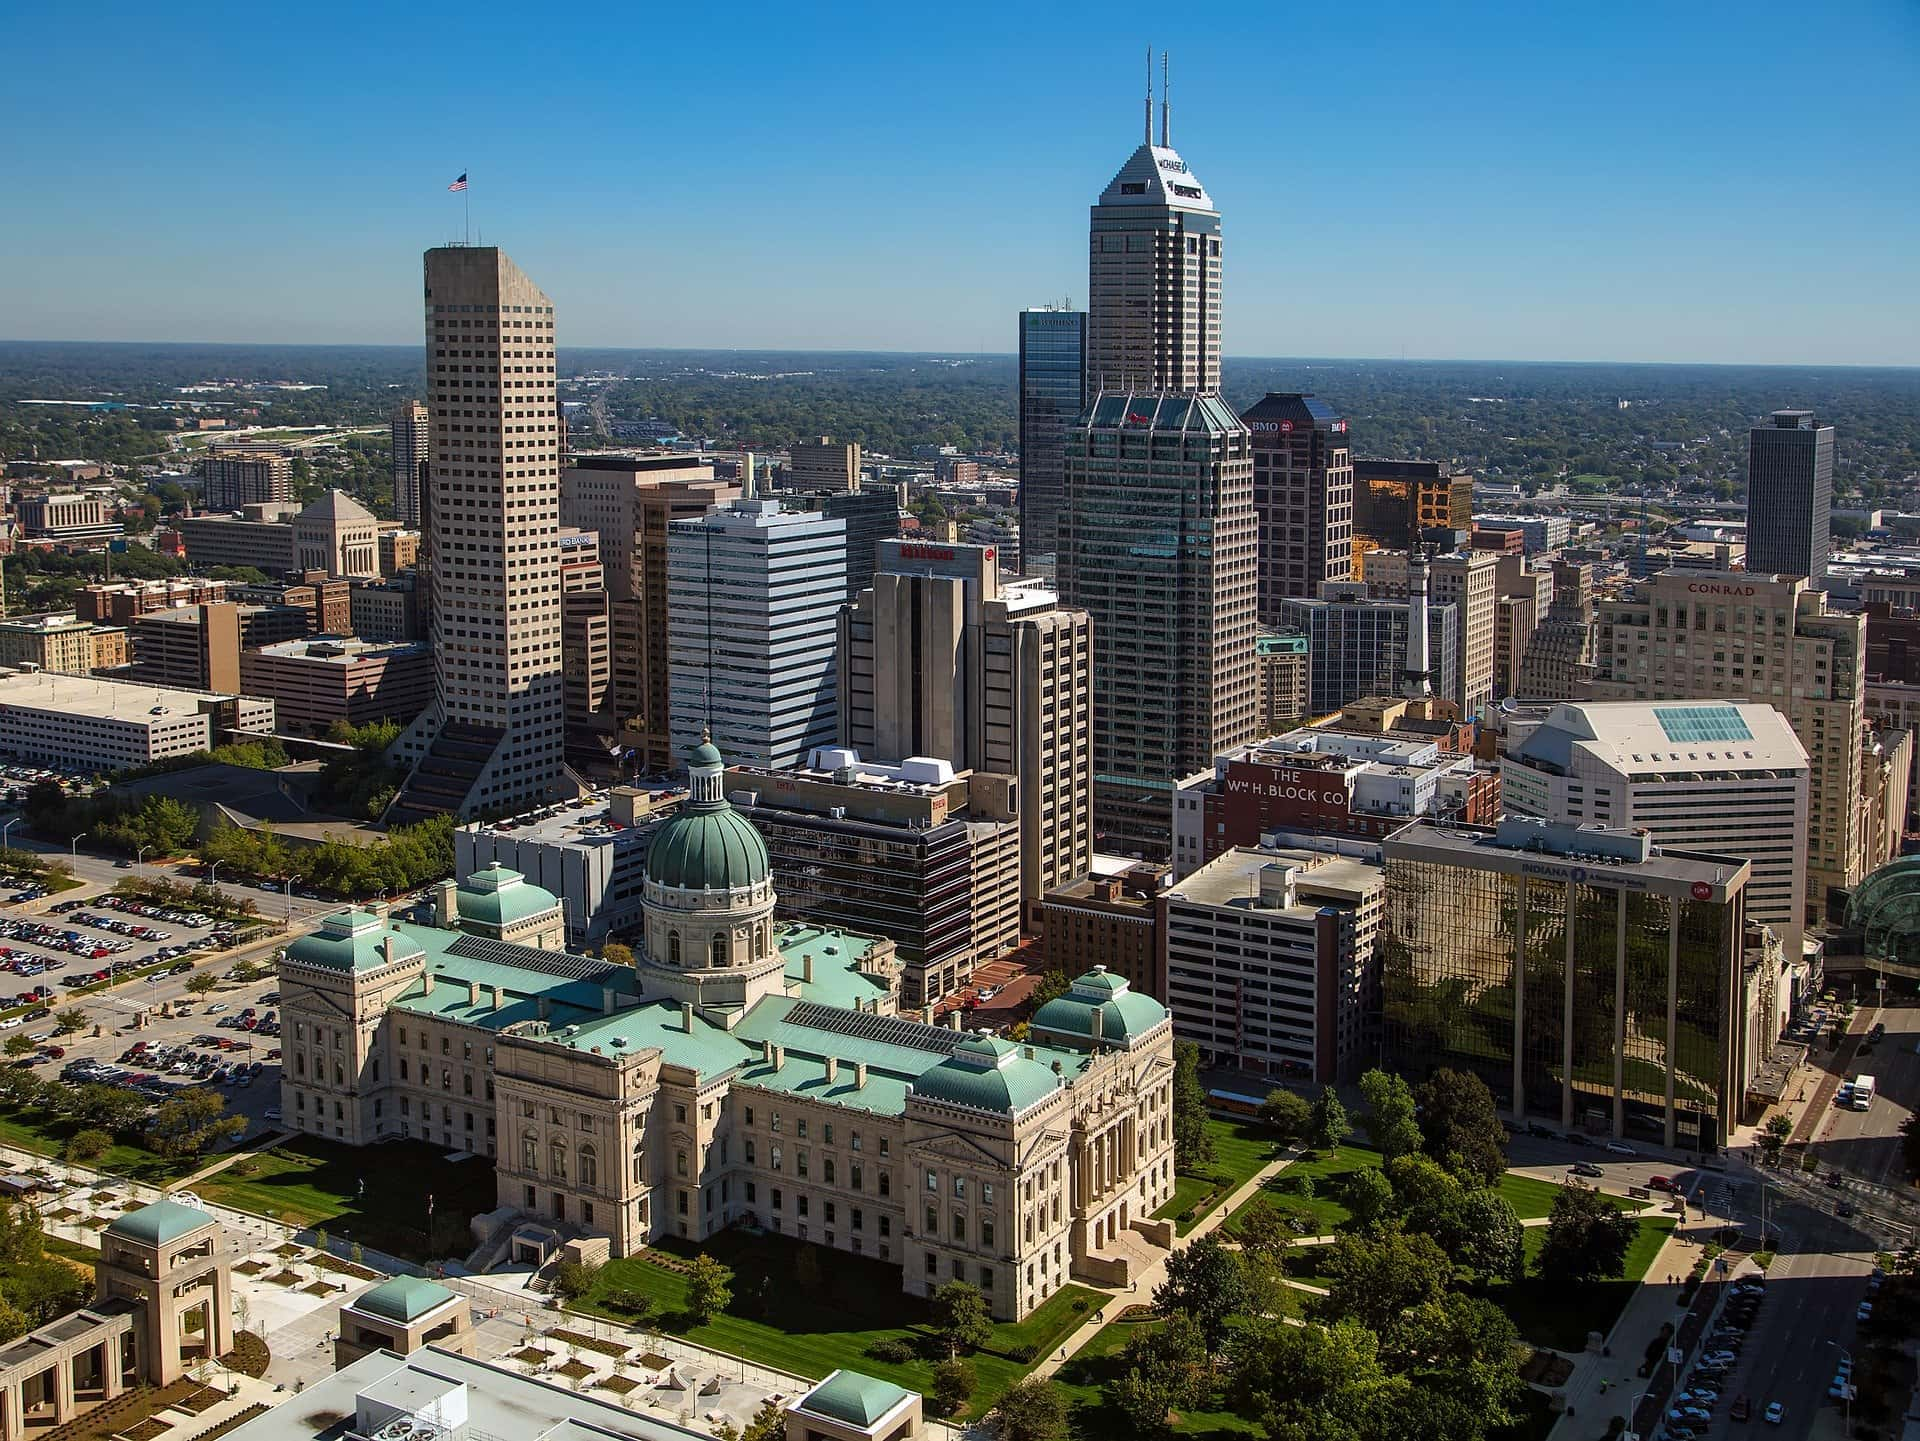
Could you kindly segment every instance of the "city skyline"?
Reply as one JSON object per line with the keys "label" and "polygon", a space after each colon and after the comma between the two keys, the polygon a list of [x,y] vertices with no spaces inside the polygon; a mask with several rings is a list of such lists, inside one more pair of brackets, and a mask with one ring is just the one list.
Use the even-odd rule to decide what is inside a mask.
{"label": "city skyline", "polygon": [[[1142,46],[1172,49],[1172,144],[1199,169],[1238,239],[1224,282],[1226,355],[1893,365],[1920,363],[1920,297],[1905,265],[1920,219],[1911,188],[1887,184],[1916,125],[1920,15],[1888,0],[1823,10],[1821,48],[1850,55],[1846,86],[1808,87],[1803,49],[1782,41],[1786,7],[1675,14],[1637,6],[1661,44],[1621,47],[1566,17],[1486,2],[1437,30],[1409,4],[1382,11],[1357,53],[1350,32],[1305,32],[1249,7],[1225,6],[1211,33],[1235,32],[1234,45],[1183,45],[1154,11],[1107,16],[1095,41],[1073,16],[994,10],[901,33],[854,6],[825,21],[761,11],[742,46],[692,16],[650,17],[645,36],[584,16],[576,35],[728,63],[650,68],[648,105],[637,110],[609,87],[560,88],[536,133],[449,95],[450,77],[513,44],[513,15],[482,9],[444,37],[431,70],[343,71],[334,53],[287,52],[240,27],[201,26],[193,57],[209,80],[184,107],[149,87],[127,51],[87,49],[51,16],[22,17],[19,42],[38,59],[0,105],[20,134],[60,113],[60,142],[12,158],[12,190],[59,223],[12,227],[0,242],[9,338],[402,343],[413,300],[407,255],[462,234],[464,201],[472,200],[476,237],[520,255],[576,323],[565,345],[1004,353],[1019,309],[1081,292],[1084,207],[1139,132]],[[1030,101],[984,104],[982,78],[1003,72],[1008,54],[1073,53]],[[857,101],[825,107],[814,82],[824,63],[858,74]],[[1830,203],[1777,206],[1780,176],[1798,176]],[[59,102],[82,78],[114,102],[76,111]],[[337,39],[372,32],[376,15],[347,6]],[[637,157],[666,146],[672,169],[651,172]],[[1321,103],[1342,76],[1353,103]],[[1000,219],[1021,215],[1017,244]]]}

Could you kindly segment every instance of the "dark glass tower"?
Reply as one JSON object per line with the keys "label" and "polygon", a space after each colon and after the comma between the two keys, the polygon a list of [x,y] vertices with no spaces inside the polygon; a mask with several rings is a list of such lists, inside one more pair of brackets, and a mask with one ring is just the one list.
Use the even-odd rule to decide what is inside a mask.
{"label": "dark glass tower", "polygon": [[1019,437],[1021,456],[1019,515],[1023,563],[1030,568],[1035,557],[1052,555],[1056,550],[1059,514],[1065,500],[1066,451],[1069,432],[1086,405],[1085,348],[1087,317],[1085,312],[1047,307],[1020,311],[1019,338]]}
{"label": "dark glass tower", "polygon": [[1830,513],[1833,477],[1835,433],[1832,426],[1818,426],[1812,411],[1776,410],[1768,423],[1751,428],[1747,504],[1747,571],[1754,573],[1805,576],[1814,588],[1823,588],[1830,547]]}

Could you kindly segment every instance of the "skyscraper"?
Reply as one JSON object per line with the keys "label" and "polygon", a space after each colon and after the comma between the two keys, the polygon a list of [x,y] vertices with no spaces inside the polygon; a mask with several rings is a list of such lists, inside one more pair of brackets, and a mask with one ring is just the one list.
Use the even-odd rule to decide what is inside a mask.
{"label": "skyscraper", "polygon": [[1769,423],[1751,428],[1747,501],[1747,569],[1753,573],[1805,576],[1813,588],[1822,589],[1830,550],[1830,515],[1834,462],[1835,432],[1833,426],[1818,426],[1811,410],[1780,410],[1772,413]]}
{"label": "skyscraper", "polygon": [[424,258],[429,407],[433,428],[426,497],[433,585],[434,701],[395,746],[395,758],[413,764],[388,819],[413,820],[438,812],[509,811],[548,800],[561,785],[565,712],[561,643],[562,609],[558,532],[560,455],[554,357],[554,309],[549,299],[499,248],[462,245],[429,249]]}
{"label": "skyscraper", "polygon": [[1163,97],[1159,146],[1152,144],[1152,101],[1149,87],[1144,140],[1118,172],[1091,210],[1086,374],[1088,391],[1161,390],[1218,391],[1220,383],[1221,219],[1206,191],[1170,143],[1170,109]]}
{"label": "skyscraper", "polygon": [[1019,334],[1019,438],[1021,458],[1019,508],[1022,556],[1029,564],[1035,557],[1055,554],[1059,513],[1065,497],[1065,459],[1068,435],[1086,404],[1086,313],[1064,308],[1045,307],[1020,311]]}
{"label": "skyscraper", "polygon": [[1120,391],[1099,394],[1069,445],[1067,506],[1062,514],[1058,572],[1062,600],[1092,616],[1094,640],[1095,819],[1108,845],[1163,859],[1171,852],[1171,792],[1178,779],[1211,766],[1215,754],[1253,738],[1259,713],[1255,664],[1256,542],[1250,434],[1215,394]]}
{"label": "skyscraper", "polygon": [[839,725],[835,658],[838,613],[845,599],[845,521],[816,513],[784,511],[775,500],[740,500],[696,520],[676,521],[669,526],[668,561],[671,728],[674,752],[683,755],[709,730],[713,743],[738,764],[781,769],[803,764],[812,748],[836,744]]}
{"label": "skyscraper", "polygon": [[395,513],[404,526],[416,529],[422,525],[421,500],[422,473],[429,457],[430,436],[428,408],[419,400],[407,400],[399,405],[390,422]]}
{"label": "skyscraper", "polygon": [[1252,434],[1255,508],[1259,524],[1259,618],[1262,625],[1275,625],[1280,600],[1290,597],[1318,597],[1322,583],[1352,579],[1353,475],[1347,440],[1347,422],[1310,393],[1269,393],[1240,416]]}
{"label": "skyscraper", "polygon": [[868,760],[895,764],[916,756],[946,760],[958,769],[1013,775],[1020,821],[1022,897],[1031,906],[1046,892],[1087,875],[1092,863],[1092,628],[1087,612],[1062,606],[1050,588],[1031,582],[1002,585],[993,548],[966,545],[938,546],[894,541],[880,546],[880,565],[868,588],[841,612],[839,656],[841,741]]}

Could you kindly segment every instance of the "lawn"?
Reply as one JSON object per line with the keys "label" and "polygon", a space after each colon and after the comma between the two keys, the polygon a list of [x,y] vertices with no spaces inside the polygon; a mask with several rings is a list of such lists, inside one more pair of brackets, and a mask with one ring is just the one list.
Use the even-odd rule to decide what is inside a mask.
{"label": "lawn", "polygon": [[[1105,1404],[1103,1387],[1120,1373],[1120,1357],[1129,1337],[1139,1331],[1157,1329],[1159,1321],[1120,1321],[1108,1323],[1054,1375],[1056,1383],[1069,1402],[1071,1434],[1083,1441],[1101,1441],[1130,1433],[1125,1419]],[[1260,1435],[1256,1423],[1225,1410],[1183,1414],[1174,1429],[1175,1434],[1190,1436],[1219,1436]]]}
{"label": "lawn", "polygon": [[1153,1214],[1157,1219],[1175,1219],[1176,1234],[1185,1236],[1232,1193],[1278,1156],[1277,1143],[1270,1131],[1257,1123],[1210,1117],[1206,1123],[1213,1140],[1215,1158],[1212,1164],[1198,1171],[1176,1173],[1174,1196]]}
{"label": "lawn", "polygon": [[[365,1247],[416,1261],[465,1254],[473,1245],[467,1222],[498,1204],[494,1167],[483,1157],[450,1164],[443,1151],[417,1142],[393,1141],[373,1149],[355,1149],[303,1136],[275,1148],[252,1154],[198,1183],[196,1189],[205,1200],[296,1225],[325,1227],[332,1238],[361,1242]],[[433,1199],[431,1244],[427,1233],[429,1196]]]}
{"label": "lawn", "polygon": [[[59,1157],[67,1140],[85,1126],[68,1118],[36,1107],[0,1109],[0,1142],[41,1156]],[[88,1164],[99,1171],[162,1186],[202,1164],[201,1158],[168,1159],[142,1147],[116,1142],[101,1156]]]}
{"label": "lawn", "polygon": [[[1351,1218],[1340,1196],[1343,1179],[1357,1170],[1381,1165],[1381,1153],[1365,1145],[1347,1144],[1328,1152],[1309,1153],[1310,1158],[1296,1162],[1265,1182],[1260,1192],[1238,1209],[1229,1224],[1260,1199],[1267,1199],[1312,1217],[1313,1234],[1328,1235]],[[1310,1197],[1300,1196],[1302,1178],[1312,1179],[1314,1194]]]}
{"label": "lawn", "polygon": [[[653,1326],[695,1342],[809,1378],[821,1378],[838,1368],[851,1368],[924,1393],[932,1390],[934,1363],[941,1358],[927,1325],[926,1301],[902,1292],[898,1265],[767,1234],[737,1228],[720,1233],[698,1248],[671,1239],[646,1255],[613,1259],[601,1268],[580,1308],[622,1322],[631,1318],[609,1303],[609,1297],[625,1289],[650,1296],[657,1310]],[[1064,1286],[1021,1323],[998,1323],[987,1346],[973,1356],[979,1385],[966,1415],[983,1416],[1002,1392],[1065,1339],[1106,1298],[1086,1287]],[[655,1253],[669,1260],[688,1258],[702,1249],[734,1271],[733,1300],[725,1312],[706,1325],[695,1325],[686,1310],[686,1275],[652,1259]],[[904,1362],[883,1361],[868,1354],[870,1346],[892,1339],[927,1348],[923,1356]],[[801,1280],[803,1252],[811,1252],[817,1276]]]}
{"label": "lawn", "polygon": [[1505,1311],[1528,1342],[1562,1352],[1579,1353],[1585,1349],[1588,1331],[1609,1332],[1673,1228],[1675,1218],[1662,1216],[1640,1220],[1638,1234],[1629,1248],[1622,1279],[1573,1285],[1546,1281],[1532,1273],[1548,1231],[1544,1227],[1528,1228],[1525,1234],[1527,1276],[1518,1282],[1492,1284],[1482,1292]]}

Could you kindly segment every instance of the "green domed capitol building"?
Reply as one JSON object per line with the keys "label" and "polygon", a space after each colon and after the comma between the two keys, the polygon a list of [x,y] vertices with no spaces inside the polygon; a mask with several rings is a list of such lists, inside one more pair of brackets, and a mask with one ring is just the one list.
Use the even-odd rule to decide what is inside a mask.
{"label": "green domed capitol building", "polygon": [[1123,1285],[1171,1241],[1170,1224],[1150,1218],[1172,1195],[1172,1030],[1166,1009],[1098,968],[1035,1014],[1027,1044],[902,1019],[892,941],[777,919],[769,859],[760,834],[722,795],[722,756],[705,742],[689,753],[690,801],[654,835],[646,860],[643,933],[631,967],[565,949],[564,901],[501,865],[438,888],[434,926],[405,922],[371,909],[346,909],[289,946],[279,968],[284,1042],[282,1110],[287,1127],[354,1146],[399,1136],[493,1159],[499,1207],[474,1223],[478,1264],[545,1256],[567,1240],[623,1256],[667,1235],[696,1240],[741,1223],[898,1264],[904,1291],[925,1295],[952,1278],[980,1285],[1000,1318],[1023,1317],[1074,1276]]}

